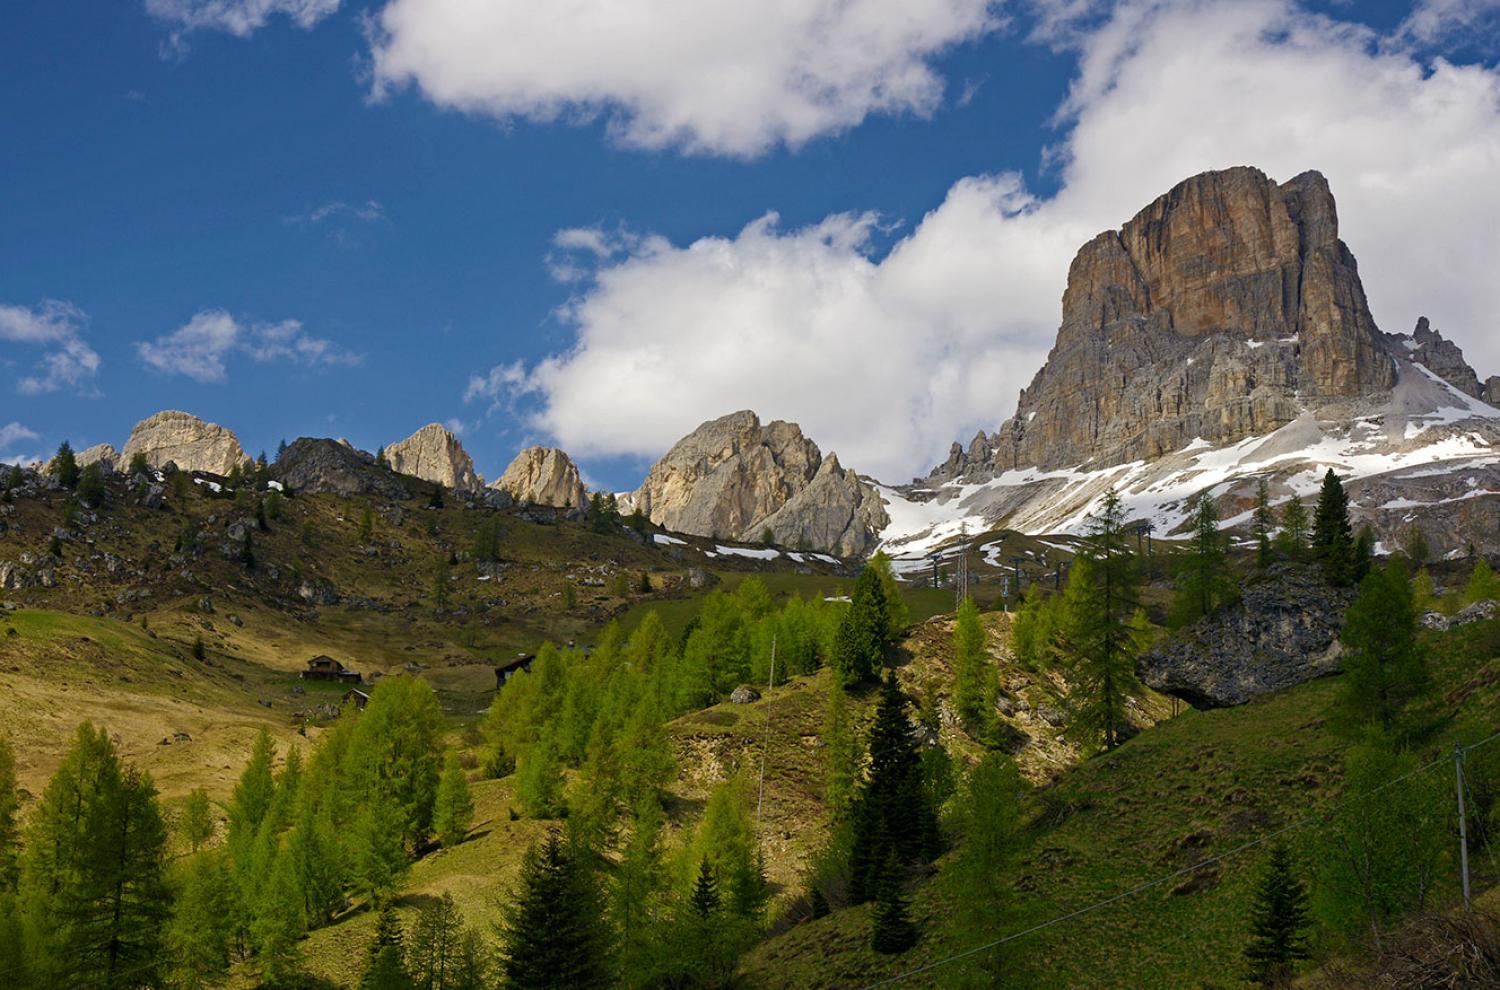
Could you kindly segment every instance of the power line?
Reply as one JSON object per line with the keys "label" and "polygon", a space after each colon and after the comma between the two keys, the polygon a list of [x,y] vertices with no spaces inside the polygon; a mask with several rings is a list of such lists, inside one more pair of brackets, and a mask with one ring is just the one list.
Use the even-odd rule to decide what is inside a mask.
{"label": "power line", "polygon": [[[861,990],[869,990],[894,984],[993,949],[1117,903],[1178,878],[1237,855],[1326,816],[1338,808],[1370,798],[1402,782],[1425,773],[1450,760],[1452,756],[1442,756],[1423,766],[1372,789],[1336,802],[1327,808],[1221,853],[1158,877],[1102,900],[1084,906],[1009,935],[867,985]],[[1476,743],[1459,749],[1465,754],[1500,737],[1499,731]]]}

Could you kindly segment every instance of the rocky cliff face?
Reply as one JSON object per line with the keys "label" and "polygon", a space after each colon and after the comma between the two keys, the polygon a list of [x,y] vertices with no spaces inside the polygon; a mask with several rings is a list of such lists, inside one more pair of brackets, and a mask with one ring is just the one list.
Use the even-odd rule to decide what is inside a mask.
{"label": "rocky cliff face", "polygon": [[451,489],[476,492],[483,489],[483,480],[475,473],[472,459],[454,434],[436,422],[423,427],[407,438],[384,448],[385,458],[392,470],[439,484]]}
{"label": "rocky cliff face", "polygon": [[1200,438],[1216,445],[1270,432],[1294,420],[1309,402],[1324,405],[1367,397],[1393,386],[1395,374],[1368,308],[1354,257],[1338,236],[1337,212],[1329,187],[1320,173],[1308,172],[1279,185],[1254,168],[1242,167],[1188,178],[1116,230],[1100,234],[1078,251],[1070,269],[1060,330],[1047,362],[1020,396],[1016,415],[993,436],[979,435],[966,451],[959,447],[932,480],[1026,466],[1107,465],[1158,457]]}
{"label": "rocky cliff face", "polygon": [[763,426],[754,412],[742,411],[705,423],[673,447],[651,470],[631,501],[655,523],[671,530],[702,536],[755,541],[769,528],[777,544],[858,556],[873,548],[888,518],[875,490],[851,471],[844,470],[832,454],[827,459],[796,425],[777,420]]}
{"label": "rocky cliff face", "polygon": [[81,467],[97,462],[105,473],[112,473],[126,466],[120,462],[120,456],[112,444],[106,443],[92,446],[76,454],[76,462]]}
{"label": "rocky cliff face", "polygon": [[1487,389],[1479,383],[1476,371],[1465,362],[1462,350],[1454,343],[1443,338],[1440,332],[1433,330],[1427,317],[1421,316],[1411,335],[1396,334],[1386,335],[1389,344],[1394,348],[1405,348],[1409,360],[1426,368],[1462,392],[1475,398],[1487,399]]}
{"label": "rocky cliff face", "polygon": [[148,464],[154,468],[158,468],[174,462],[179,469],[226,475],[237,466],[244,466],[249,460],[233,432],[216,424],[208,423],[185,412],[166,409],[136,424],[120,455],[120,460],[128,464],[138,452],[143,454]]}
{"label": "rocky cliff face", "polygon": [[489,487],[508,493],[516,502],[567,508],[583,508],[586,502],[586,493],[578,468],[568,455],[561,450],[536,446],[524,449],[515,457],[498,480]]}
{"label": "rocky cliff face", "polygon": [[272,475],[294,493],[331,493],[345,496],[371,494],[394,499],[407,499],[412,495],[393,472],[376,464],[373,457],[354,448],[346,442],[323,438],[298,438],[282,452],[272,469]]}

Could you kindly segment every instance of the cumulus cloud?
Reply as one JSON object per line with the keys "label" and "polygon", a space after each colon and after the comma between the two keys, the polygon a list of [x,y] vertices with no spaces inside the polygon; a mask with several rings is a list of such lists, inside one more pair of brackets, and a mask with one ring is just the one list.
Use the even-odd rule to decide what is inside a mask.
{"label": "cumulus cloud", "polygon": [[337,11],[342,0],[146,0],[146,10],[153,16],[174,25],[180,33],[206,29],[222,31],[241,38],[249,36],[262,27],[274,16],[285,16],[303,29],[310,29],[321,20]]}
{"label": "cumulus cloud", "polygon": [[1123,3],[1085,33],[1050,32],[1049,43],[1076,45],[1078,69],[1069,97],[1057,112],[1061,140],[1048,154],[1061,179],[1056,196],[1039,200],[1011,173],[958,180],[941,203],[882,256],[873,215],[841,214],[807,228],[783,229],[770,214],[732,235],[675,245],[653,237],[639,237],[620,255],[612,238],[571,232],[558,240],[581,264],[595,257],[580,294],[561,313],[577,330],[573,347],[526,370],[511,364],[470,380],[469,400],[535,393],[541,406],[533,424],[579,455],[655,455],[701,421],[741,407],[796,421],[858,470],[899,481],[939,460],[949,441],[998,424],[1014,411],[1014,398],[1044,359],[1058,323],[1068,264],[1077,247],[1100,230],[1113,228],[1181,179],[1208,169],[1253,163],[1280,181],[1313,167],[1327,174],[1340,206],[1343,235],[1356,254],[1376,318],[1386,330],[1406,330],[1422,313],[1461,344],[1482,375],[1499,371],[1500,247],[1492,231],[1500,200],[1500,72],[1480,66],[1424,60],[1363,27],[1307,12],[1287,0],[1203,1]]}
{"label": "cumulus cloud", "polygon": [[1419,0],[1397,32],[1398,37],[1408,39],[1419,44],[1430,45],[1455,40],[1463,33],[1492,29],[1500,19],[1500,0]]}
{"label": "cumulus cloud", "polygon": [[40,439],[40,435],[34,431],[17,422],[13,421],[4,425],[0,425],[0,452],[8,451],[17,443],[21,441],[31,441]]}
{"label": "cumulus cloud", "polygon": [[154,339],[135,343],[138,357],[148,368],[164,374],[179,375],[204,383],[219,383],[227,380],[227,362],[234,353],[243,353],[259,363],[283,360],[309,367],[359,363],[359,356],[342,349],[329,340],[308,335],[298,320],[285,320],[278,323],[244,323],[222,310],[205,310],[196,314],[182,327]]}
{"label": "cumulus cloud", "polygon": [[584,122],[605,117],[612,135],[627,146],[746,157],[852,127],[871,114],[931,114],[941,102],[945,85],[928,61],[944,49],[994,30],[1000,23],[997,0],[692,0],[572,0],[566,3],[537,3],[526,0],[391,0],[372,21],[372,58],[375,96],[411,84],[435,104],[499,119]]}
{"label": "cumulus cloud", "polygon": [[17,390],[23,395],[36,395],[70,388],[85,392],[89,391],[102,363],[100,357],[82,338],[82,330],[88,321],[87,315],[71,303],[55,300],[45,300],[35,307],[0,304],[0,341],[23,345],[38,346],[45,349],[32,374],[24,376],[17,381]]}

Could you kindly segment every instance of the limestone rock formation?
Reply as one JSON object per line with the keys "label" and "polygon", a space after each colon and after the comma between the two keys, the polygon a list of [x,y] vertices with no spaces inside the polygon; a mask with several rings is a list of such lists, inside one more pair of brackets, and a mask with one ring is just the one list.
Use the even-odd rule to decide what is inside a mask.
{"label": "limestone rock formation", "polygon": [[769,528],[778,544],[858,556],[872,549],[888,518],[874,487],[840,466],[835,456],[823,457],[818,447],[794,424],[776,420],[763,426],[754,412],[742,411],[705,423],[678,443],[654,465],[630,502],[657,524],[670,530],[702,536],[755,541]]}
{"label": "limestone rock formation", "polygon": [[407,438],[384,448],[385,459],[393,471],[436,483],[455,490],[477,492],[483,489],[483,481],[475,473],[472,459],[454,434],[436,422],[423,427]]}
{"label": "limestone rock formation", "polygon": [[1440,332],[1433,330],[1427,317],[1423,316],[1418,319],[1412,335],[1389,335],[1390,344],[1407,349],[1410,360],[1426,368],[1464,393],[1476,398],[1485,399],[1485,388],[1480,385],[1476,372],[1465,361],[1462,350],[1454,343],[1443,338]]}
{"label": "limestone rock formation", "polygon": [[127,465],[137,452],[143,454],[149,466],[158,468],[170,462],[184,470],[226,475],[237,466],[244,466],[249,460],[232,431],[184,412],[168,410],[154,414],[136,425],[119,456]]}
{"label": "limestone rock formation", "polygon": [[376,464],[371,455],[355,449],[347,443],[325,438],[298,438],[282,452],[272,469],[273,476],[293,492],[330,493],[347,496],[362,494],[371,494],[394,499],[408,499],[412,494],[395,473]]}
{"label": "limestone rock formation", "polygon": [[1309,171],[1279,185],[1254,168],[1239,167],[1189,178],[1145,208],[1120,229],[1099,234],[1078,252],[1069,271],[1060,330],[1048,360],[1019,398],[1017,413],[992,437],[982,436],[938,471],[947,475],[1033,466],[1109,465],[1159,457],[1201,438],[1215,445],[1270,432],[1298,417],[1305,402],[1333,403],[1358,399],[1392,387],[1396,378],[1382,338],[1371,317],[1353,255],[1339,238],[1335,203],[1323,175]]}
{"label": "limestone rock formation", "polygon": [[1339,671],[1338,637],[1352,590],[1329,588],[1313,568],[1284,567],[1246,585],[1240,602],[1183,629],[1141,657],[1137,669],[1146,685],[1165,693],[1176,694],[1197,707],[1224,707],[1242,704],[1264,694]]}
{"label": "limestone rock formation", "polygon": [[123,467],[120,456],[112,444],[105,443],[92,446],[76,454],[76,461],[80,468],[97,462],[106,474],[114,473]]}
{"label": "limestone rock formation", "polygon": [[578,467],[566,453],[558,449],[535,446],[524,449],[516,455],[499,479],[489,485],[493,489],[506,492],[518,503],[568,508],[583,508],[586,503],[585,489]]}

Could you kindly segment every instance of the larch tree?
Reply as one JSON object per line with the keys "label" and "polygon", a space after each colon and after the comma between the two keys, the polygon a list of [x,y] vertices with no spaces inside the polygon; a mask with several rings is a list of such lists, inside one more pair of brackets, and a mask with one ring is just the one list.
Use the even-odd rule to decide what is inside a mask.
{"label": "larch tree", "polygon": [[474,807],[467,777],[455,753],[450,752],[445,759],[444,768],[439,780],[435,800],[433,827],[442,845],[447,849],[462,842],[467,834],[473,818]]}
{"label": "larch tree", "polygon": [[986,738],[994,722],[999,689],[999,672],[986,647],[986,638],[977,607],[971,598],[966,598],[958,609],[953,639],[955,672],[954,683],[954,703],[957,713],[971,736],[981,739]]}
{"label": "larch tree", "polygon": [[1376,725],[1387,737],[1393,732],[1407,705],[1425,689],[1427,678],[1425,657],[1418,635],[1417,614],[1410,582],[1400,562],[1394,562],[1369,574],[1362,583],[1357,597],[1348,609],[1340,639],[1344,646],[1341,705],[1345,716],[1357,727]]}

